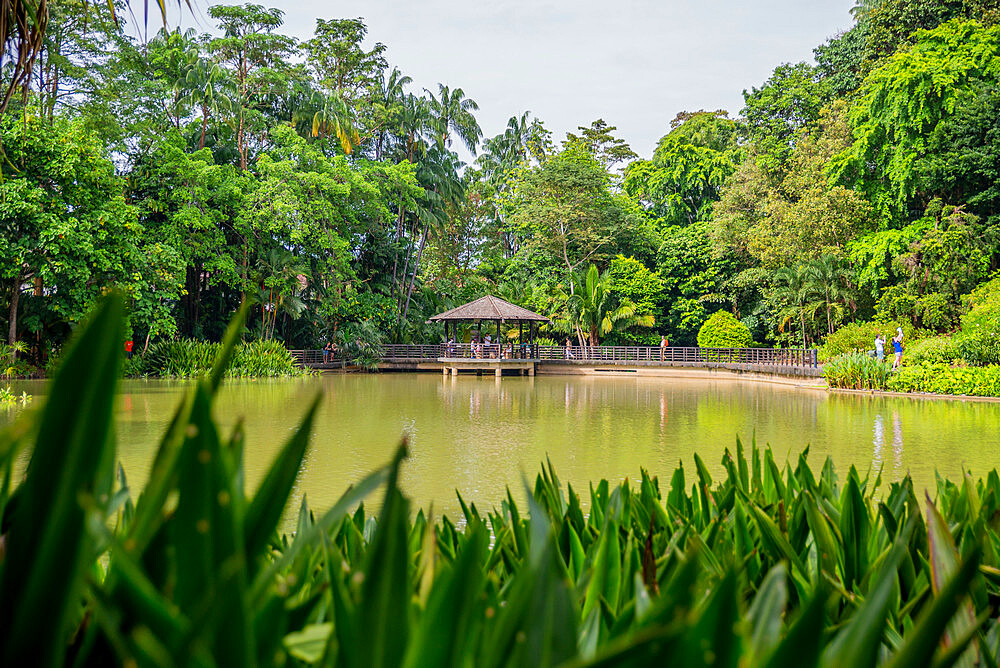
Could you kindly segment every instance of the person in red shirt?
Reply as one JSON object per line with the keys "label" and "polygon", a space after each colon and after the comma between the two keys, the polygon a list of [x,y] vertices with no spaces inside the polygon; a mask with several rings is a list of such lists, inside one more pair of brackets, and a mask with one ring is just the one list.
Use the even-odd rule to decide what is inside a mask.
{"label": "person in red shirt", "polygon": [[132,356],[133,344],[133,340],[127,340],[124,345],[125,349],[126,357],[130,360]]}

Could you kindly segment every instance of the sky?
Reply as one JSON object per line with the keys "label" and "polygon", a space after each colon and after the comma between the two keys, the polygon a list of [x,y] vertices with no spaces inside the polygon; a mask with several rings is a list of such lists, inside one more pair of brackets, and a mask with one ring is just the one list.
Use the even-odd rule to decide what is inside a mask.
{"label": "sky", "polygon": [[[357,0],[254,0],[285,11],[284,32],[303,40],[311,37],[316,18],[363,17],[369,28],[368,43],[381,42],[387,46],[387,60],[414,79],[413,92],[426,88],[436,92],[438,82],[461,88],[481,106],[477,116],[486,137],[502,132],[509,117],[528,111],[542,120],[558,142],[568,133],[601,117],[643,157],[650,156],[657,141],[668,131],[670,121],[679,111],[726,109],[735,117],[743,106],[742,90],[761,85],[776,66],[784,62],[812,61],[812,48],[851,26],[852,0]],[[205,0],[195,0],[194,12],[182,11],[181,25],[209,32],[213,27]],[[168,20],[176,26],[178,13],[175,9]],[[160,19],[150,16],[150,32]]]}

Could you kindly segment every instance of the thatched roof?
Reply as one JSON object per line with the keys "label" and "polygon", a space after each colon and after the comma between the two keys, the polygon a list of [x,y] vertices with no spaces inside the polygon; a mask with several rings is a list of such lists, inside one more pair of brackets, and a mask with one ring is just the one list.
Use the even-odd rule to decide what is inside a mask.
{"label": "thatched roof", "polygon": [[488,295],[474,301],[431,317],[428,322],[455,321],[500,320],[504,322],[513,321],[532,321],[549,322],[548,318],[493,296]]}

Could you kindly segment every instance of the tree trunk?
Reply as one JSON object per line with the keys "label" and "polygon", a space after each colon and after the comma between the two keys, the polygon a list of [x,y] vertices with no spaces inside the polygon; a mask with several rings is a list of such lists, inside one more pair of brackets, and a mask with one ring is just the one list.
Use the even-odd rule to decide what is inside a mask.
{"label": "tree trunk", "polygon": [[[402,311],[404,304],[404,293],[403,286],[406,282],[409,271],[409,261],[410,259],[409,248],[407,248],[406,256],[402,273],[400,276],[400,292],[397,298],[397,327],[402,319]],[[417,222],[419,223],[419,218],[417,218]],[[413,234],[411,233],[410,237],[412,238]]]}
{"label": "tree trunk", "polygon": [[[20,270],[14,280],[12,286],[12,291],[9,310],[9,322],[8,343],[12,346],[17,340],[17,314],[20,294],[21,276]],[[15,363],[17,354],[13,348],[10,353],[10,361]]]}
{"label": "tree trunk", "polygon": [[804,314],[800,312],[800,321],[802,333],[802,346],[805,350],[807,346],[806,343],[806,332],[804,320]]}
{"label": "tree trunk", "polygon": [[207,127],[208,115],[208,111],[204,106],[202,109],[203,117],[199,145],[199,150],[205,147],[205,143],[206,131]]}
{"label": "tree trunk", "polygon": [[247,167],[247,160],[245,146],[245,133],[243,111],[241,111],[238,124],[236,140],[240,163],[240,167],[241,171],[245,171]]}
{"label": "tree trunk", "polygon": [[429,228],[425,226],[418,252],[414,265],[412,276],[407,293],[402,319],[405,320],[407,316],[411,297],[419,265],[428,235]]}
{"label": "tree trunk", "polygon": [[396,247],[394,250],[394,255],[393,274],[391,286],[391,292],[390,297],[396,297],[396,287],[398,263],[399,243],[401,235],[402,223],[405,212],[404,208],[401,203],[399,206],[399,214],[397,219],[396,232]]}

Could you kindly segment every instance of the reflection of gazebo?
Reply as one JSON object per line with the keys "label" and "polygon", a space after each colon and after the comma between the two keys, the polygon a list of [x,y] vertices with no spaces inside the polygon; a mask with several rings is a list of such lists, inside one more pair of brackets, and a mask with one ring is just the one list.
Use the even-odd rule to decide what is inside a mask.
{"label": "reflection of gazebo", "polygon": [[[427,322],[443,322],[445,327],[445,339],[449,340],[449,324],[451,328],[451,333],[457,337],[457,325],[461,322],[476,323],[481,337],[483,322],[495,324],[497,340],[503,342],[502,329],[505,324],[517,324],[519,336],[518,341],[519,347],[526,343],[532,351],[538,324],[550,322],[548,318],[493,296],[488,295],[471,302],[431,317]],[[525,325],[527,325],[527,337],[525,337]]]}

